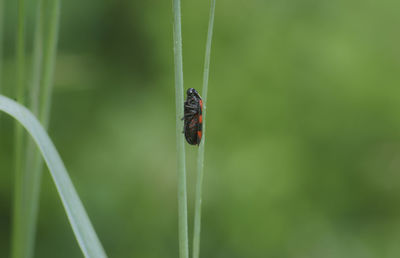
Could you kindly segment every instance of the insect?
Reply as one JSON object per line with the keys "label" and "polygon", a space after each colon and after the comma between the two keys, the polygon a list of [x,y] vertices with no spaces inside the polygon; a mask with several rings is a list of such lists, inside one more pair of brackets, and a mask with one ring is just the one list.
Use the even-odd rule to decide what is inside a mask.
{"label": "insect", "polygon": [[183,132],[188,143],[192,145],[199,145],[202,137],[202,115],[203,103],[201,98],[197,91],[193,88],[189,88],[187,91],[187,97],[184,103],[184,118],[183,116],[184,124],[184,130]]}

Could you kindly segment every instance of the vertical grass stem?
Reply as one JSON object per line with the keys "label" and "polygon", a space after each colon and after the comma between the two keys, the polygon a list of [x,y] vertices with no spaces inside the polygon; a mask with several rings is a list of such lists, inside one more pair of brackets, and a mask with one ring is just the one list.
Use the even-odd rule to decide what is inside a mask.
{"label": "vertical grass stem", "polygon": [[[22,242],[18,246],[23,249],[23,257],[34,257],[34,251],[37,215],[39,207],[39,200],[41,181],[41,176],[42,172],[41,165],[41,157],[32,138],[28,138],[26,144],[25,165],[25,169],[23,173],[23,187],[24,191],[23,198],[25,225],[22,229]],[[32,72],[31,80],[29,84],[29,109],[37,116],[39,116],[39,109],[40,85],[43,66],[44,33],[45,15],[45,6],[42,0],[37,0],[37,6],[34,37]]]}
{"label": "vertical grass stem", "polygon": [[[23,137],[24,137],[22,128],[20,124],[16,122],[15,127],[15,176],[14,199],[13,221],[12,236],[12,258],[18,258],[23,257],[23,249],[20,245],[23,240],[23,234],[22,230],[24,227],[23,223],[24,219],[23,214],[23,181],[24,141]],[[25,100],[25,22],[26,18],[25,5],[25,0],[18,0],[18,15],[17,28],[16,51],[16,83],[17,81],[16,90],[16,98],[19,103],[24,104]]]}
{"label": "vertical grass stem", "polygon": [[208,85],[211,47],[213,31],[214,20],[215,6],[215,0],[211,0],[210,14],[209,21],[207,38],[206,47],[204,67],[203,80],[202,96],[203,102],[203,125],[202,140],[198,150],[197,169],[197,176],[195,198],[194,232],[193,243],[193,258],[199,258],[200,250],[200,243],[201,221],[201,215],[202,193],[202,186],[204,171],[204,152],[206,136],[206,122],[207,100]]}
{"label": "vertical grass stem", "polygon": [[50,14],[50,23],[49,32],[47,35],[44,56],[44,64],[42,80],[42,93],[40,101],[41,105],[39,118],[43,125],[47,128],[49,123],[51,102],[51,97],[53,89],[53,81],[55,66],[57,47],[60,15],[61,1],[59,0],[48,1],[51,3]]}
{"label": "vertical grass stem", "polygon": [[179,250],[179,258],[189,258],[188,237],[187,207],[186,173],[185,162],[185,149],[183,135],[182,136],[183,123],[181,119],[183,116],[183,104],[184,100],[183,93],[183,76],[182,53],[181,19],[180,0],[173,0],[174,27],[173,28],[174,50],[175,76],[175,86],[176,108],[176,133],[177,155],[178,181],[178,202]]}

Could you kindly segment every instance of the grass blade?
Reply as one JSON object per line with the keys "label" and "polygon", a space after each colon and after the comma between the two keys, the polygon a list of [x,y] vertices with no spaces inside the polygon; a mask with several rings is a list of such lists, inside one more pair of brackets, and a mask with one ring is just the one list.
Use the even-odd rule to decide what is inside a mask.
{"label": "grass blade", "polygon": [[16,93],[17,101],[24,104],[25,96],[24,92],[25,90],[25,36],[26,24],[25,26],[26,19],[25,0],[18,0],[18,17],[17,32],[16,47],[17,69],[17,89]]}
{"label": "grass blade", "polygon": [[185,155],[185,147],[182,133],[183,123],[181,119],[183,116],[183,108],[184,102],[183,91],[183,76],[182,53],[181,19],[180,0],[173,0],[174,28],[173,26],[174,49],[175,77],[176,114],[176,133],[177,155],[178,179],[178,212],[179,234],[179,258],[189,258],[188,237],[187,201],[186,178]]}
{"label": "grass blade", "polygon": [[203,125],[202,140],[200,144],[198,152],[197,167],[197,179],[196,183],[195,204],[194,227],[193,250],[193,258],[199,258],[200,248],[201,215],[202,191],[202,186],[204,170],[204,151],[205,141],[206,121],[207,99],[209,72],[211,48],[213,30],[215,7],[215,0],[211,0],[210,15],[209,20],[208,33],[207,37],[205,58],[203,78],[202,98],[203,100]]}
{"label": "grass blade", "polygon": [[[23,206],[23,186],[24,178],[23,174],[24,150],[24,136],[22,128],[20,124],[16,122],[15,127],[15,175],[14,198],[13,223],[12,234],[12,257],[17,258],[23,257],[24,250],[21,246],[24,236],[23,230],[24,226]],[[18,0],[18,17],[17,28],[16,51],[16,63],[17,61],[16,70],[17,68],[16,77],[16,100],[24,105],[25,99],[25,44],[25,4],[25,0]]]}
{"label": "grass blade", "polygon": [[102,246],[95,232],[84,208],[81,202],[64,165],[53,143],[40,123],[30,111],[16,102],[4,96],[0,95],[0,109],[16,119],[30,134],[36,143],[49,169],[51,175],[55,184],[73,231],[80,247],[85,257],[101,258],[106,256]]}
{"label": "grass blade", "polygon": [[34,114],[38,116],[39,112],[39,105],[40,87],[41,77],[43,66],[43,53],[44,45],[43,47],[44,39],[44,22],[45,24],[44,17],[44,5],[43,0],[37,0],[37,6],[34,37],[33,55],[32,70],[32,76],[30,84],[29,95],[29,108]]}
{"label": "grass blade", "polygon": [[[35,142],[31,139],[27,139],[25,159],[25,163],[23,187],[24,191],[23,198],[24,202],[23,204],[25,223],[22,229],[22,242],[18,245],[23,251],[22,257],[34,257],[34,252],[36,229],[37,214],[39,209],[40,189],[42,174],[42,160],[40,154],[35,145]],[[35,116],[39,116],[39,109],[40,85],[43,67],[44,32],[45,16],[45,6],[42,0],[37,0],[37,5],[35,30],[33,51],[32,74],[31,81],[29,85],[29,107]]]}
{"label": "grass blade", "polygon": [[44,63],[42,87],[41,103],[40,112],[40,121],[47,127],[49,122],[52,90],[53,90],[53,81],[55,65],[57,46],[58,38],[58,34],[60,14],[61,2],[60,0],[52,0],[54,1],[49,1],[51,6],[50,7],[50,24],[49,31],[46,42],[44,56]]}

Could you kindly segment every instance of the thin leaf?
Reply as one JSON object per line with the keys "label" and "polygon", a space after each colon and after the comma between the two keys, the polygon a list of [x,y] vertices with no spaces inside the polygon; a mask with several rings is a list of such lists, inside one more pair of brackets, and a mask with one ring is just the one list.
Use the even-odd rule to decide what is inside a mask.
{"label": "thin leaf", "polygon": [[174,52],[175,74],[175,85],[176,107],[176,133],[177,155],[178,179],[178,212],[179,234],[179,258],[189,258],[188,237],[187,201],[186,178],[185,155],[185,147],[182,133],[183,123],[181,119],[183,116],[183,98],[183,76],[182,53],[181,19],[180,0],[173,0],[174,28],[173,32],[174,40]]}
{"label": "thin leaf", "polygon": [[54,145],[43,127],[30,111],[16,102],[4,96],[0,95],[0,109],[16,119],[30,134],[36,143],[49,169],[51,175],[55,184],[73,231],[80,247],[85,257],[101,258],[106,256],[102,246],[95,232],[84,208],[73,185],[66,169]]}
{"label": "thin leaf", "polygon": [[194,227],[193,250],[193,258],[198,258],[200,251],[200,242],[201,220],[201,214],[202,192],[202,186],[204,170],[204,153],[206,125],[207,98],[208,87],[209,71],[210,61],[211,47],[213,30],[215,7],[215,0],[211,0],[211,4],[209,21],[205,58],[203,78],[203,87],[202,91],[203,107],[203,111],[202,140],[199,147],[197,163],[197,180],[196,185],[195,204]]}
{"label": "thin leaf", "polygon": [[[58,29],[60,4],[59,0],[51,1],[37,0],[36,29],[35,27],[32,77],[29,90],[30,94],[29,108],[40,120],[46,129],[48,124],[48,110],[50,106],[50,93],[53,86],[52,80],[52,76],[54,69],[54,62],[56,55],[57,33]],[[34,257],[34,250],[36,227],[37,215],[39,207],[39,198],[43,164],[41,156],[32,139],[28,139],[26,147],[26,160],[24,174],[23,198],[24,220],[23,236],[22,241],[18,246],[24,250],[23,258]],[[40,114],[39,110],[45,110],[44,114]],[[47,13],[46,10],[50,10],[50,17]],[[48,17],[47,21],[44,17]],[[46,79],[41,78],[46,77]]]}
{"label": "thin leaf", "polygon": [[[12,257],[17,258],[25,257],[23,253],[26,250],[19,245],[24,242],[24,234],[23,229],[25,228],[24,221],[24,202],[23,198],[24,188],[23,184],[24,180],[23,167],[24,169],[24,136],[22,128],[20,124],[16,122],[15,127],[15,175],[14,198],[13,223],[12,232]],[[16,98],[18,102],[24,104],[25,102],[25,95],[24,93],[26,89],[25,80],[25,32],[26,28],[25,23],[26,18],[25,5],[25,0],[18,0],[18,19],[17,28],[16,51]]]}
{"label": "thin leaf", "polygon": [[57,46],[58,38],[58,34],[60,14],[61,2],[60,0],[47,1],[50,2],[50,25],[49,30],[47,36],[44,54],[44,66],[42,78],[42,93],[40,101],[41,104],[40,109],[40,121],[47,127],[49,122],[52,90],[53,90],[53,81],[55,65]]}

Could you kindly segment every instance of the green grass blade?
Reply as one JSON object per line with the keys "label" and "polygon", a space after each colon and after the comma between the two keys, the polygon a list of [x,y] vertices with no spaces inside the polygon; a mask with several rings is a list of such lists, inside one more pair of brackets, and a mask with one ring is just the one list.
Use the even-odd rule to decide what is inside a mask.
{"label": "green grass blade", "polygon": [[176,114],[176,133],[177,155],[178,179],[178,206],[179,240],[179,258],[189,258],[188,235],[187,203],[186,177],[185,158],[185,147],[182,133],[183,123],[181,119],[183,116],[183,106],[184,102],[183,91],[183,76],[182,53],[181,19],[180,0],[173,0],[174,28],[173,26],[174,49],[175,77]]}
{"label": "green grass blade", "polygon": [[16,119],[30,134],[36,143],[49,169],[51,175],[55,184],[73,231],[80,247],[85,257],[101,258],[106,256],[102,246],[95,232],[83,206],[74,187],[66,169],[53,143],[40,123],[30,111],[16,102],[4,96],[0,95],[0,109]]}
{"label": "green grass blade", "polygon": [[[37,4],[36,25],[34,39],[34,49],[33,58],[32,77],[29,90],[30,94],[29,106],[31,111],[40,118],[40,121],[47,130],[49,117],[50,101],[51,92],[53,87],[53,78],[55,62],[60,10],[60,0],[51,1],[43,0],[38,0]],[[17,247],[21,250],[22,257],[33,257],[34,253],[34,248],[37,216],[39,204],[39,198],[43,163],[40,154],[37,150],[33,139],[28,139],[26,147],[26,156],[25,168],[23,176],[23,216],[24,220],[22,224],[20,242]]]}
{"label": "green grass blade", "polygon": [[50,2],[50,22],[49,33],[47,34],[46,41],[44,56],[44,66],[42,80],[42,93],[40,103],[41,103],[40,110],[40,121],[47,127],[49,122],[51,101],[51,97],[53,88],[53,81],[57,48],[58,34],[60,15],[61,2],[62,1],[58,0],[47,1]]}
{"label": "green grass blade", "polygon": [[45,24],[44,17],[45,17],[44,13],[44,5],[43,0],[37,0],[37,6],[34,37],[33,55],[32,70],[32,77],[29,86],[29,108],[34,114],[38,116],[39,112],[40,85],[43,66],[44,32],[44,22]]}
{"label": "green grass blade", "polygon": [[[40,0],[38,2],[37,26],[35,36],[35,44],[34,63],[37,63],[34,67],[33,82],[31,92],[31,108],[39,117],[39,119],[46,129],[48,128],[50,110],[51,96],[53,85],[53,78],[55,66],[57,40],[58,34],[60,11],[60,0],[50,1],[45,1],[46,5]],[[27,246],[29,256],[33,257],[35,230],[36,232],[36,220],[39,203],[39,197],[43,164],[40,154],[35,148],[33,140],[28,142],[27,150],[28,152],[27,156],[26,175],[29,179],[27,185],[27,194],[25,203],[27,219]],[[46,16],[46,10],[47,5],[50,11],[49,22],[43,21]],[[45,23],[49,26],[44,27]]]}
{"label": "green grass blade", "polygon": [[[25,160],[25,164],[23,185],[24,192],[23,194],[24,226],[21,230],[22,238],[18,246],[21,250],[22,256],[27,258],[34,257],[34,250],[36,230],[37,216],[39,207],[40,191],[42,171],[42,160],[40,154],[35,145],[35,142],[31,139],[27,139]],[[35,26],[32,69],[32,75],[29,87],[29,109],[37,116],[39,116],[39,105],[40,89],[41,75],[43,67],[44,32],[45,16],[45,7],[42,0],[38,0],[37,3],[36,21]]]}
{"label": "green grass blade", "polygon": [[[24,164],[23,166],[24,158],[24,136],[22,128],[20,124],[16,122],[15,127],[15,175],[14,198],[13,223],[12,234],[12,257],[17,258],[23,257],[23,249],[20,245],[23,241],[24,216],[23,203],[23,183],[24,179],[23,172]],[[25,0],[18,0],[18,21],[17,28],[16,51],[16,70],[17,68],[16,77],[16,97],[17,101],[23,104],[25,101],[25,30]]]}
{"label": "green grass blade", "polygon": [[208,87],[209,71],[210,61],[211,47],[213,30],[215,7],[215,0],[211,0],[211,4],[209,21],[205,58],[203,78],[203,87],[202,91],[203,107],[203,125],[202,140],[198,150],[197,169],[197,179],[196,183],[195,204],[194,227],[193,250],[193,258],[199,258],[200,248],[201,215],[202,191],[202,186],[204,170],[204,153],[206,126],[207,97]]}
{"label": "green grass blade", "polygon": [[17,84],[17,88],[16,93],[17,101],[24,104],[25,98],[25,70],[25,33],[26,27],[25,23],[26,21],[25,0],[18,0],[18,17],[17,32],[16,47],[17,69],[17,79],[16,77]]}

